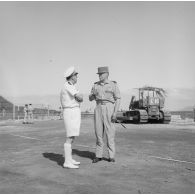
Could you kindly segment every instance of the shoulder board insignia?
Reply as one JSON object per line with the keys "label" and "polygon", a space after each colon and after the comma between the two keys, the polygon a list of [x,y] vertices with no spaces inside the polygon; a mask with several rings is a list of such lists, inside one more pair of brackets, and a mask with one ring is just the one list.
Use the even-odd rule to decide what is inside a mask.
{"label": "shoulder board insignia", "polygon": [[94,84],[98,84],[98,81],[94,83]]}
{"label": "shoulder board insignia", "polygon": [[115,81],[111,81],[116,84],[118,82]]}

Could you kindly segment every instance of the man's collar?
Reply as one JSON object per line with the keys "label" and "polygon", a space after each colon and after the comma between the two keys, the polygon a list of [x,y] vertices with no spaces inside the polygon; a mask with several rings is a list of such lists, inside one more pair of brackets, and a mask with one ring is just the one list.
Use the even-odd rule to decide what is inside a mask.
{"label": "man's collar", "polygon": [[110,83],[110,80],[106,80],[108,81],[105,81],[105,85],[106,84]]}
{"label": "man's collar", "polygon": [[104,82],[99,81],[100,84],[103,85],[111,83],[110,82],[110,80],[108,80]]}

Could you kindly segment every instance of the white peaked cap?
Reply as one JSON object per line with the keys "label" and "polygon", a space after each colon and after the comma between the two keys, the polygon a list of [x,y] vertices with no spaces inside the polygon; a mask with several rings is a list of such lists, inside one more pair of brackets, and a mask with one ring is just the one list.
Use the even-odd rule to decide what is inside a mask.
{"label": "white peaked cap", "polygon": [[66,78],[70,76],[74,73],[74,74],[78,74],[78,72],[76,71],[74,66],[69,67],[65,72],[64,75],[65,79]]}

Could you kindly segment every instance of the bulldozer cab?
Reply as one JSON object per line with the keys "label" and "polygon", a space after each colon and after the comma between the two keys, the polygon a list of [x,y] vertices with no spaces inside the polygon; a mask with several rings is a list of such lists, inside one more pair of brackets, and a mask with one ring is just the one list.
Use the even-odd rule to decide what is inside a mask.
{"label": "bulldozer cab", "polygon": [[160,102],[159,97],[157,97],[156,93],[153,92],[155,91],[141,91],[140,101],[143,102],[143,107],[150,106],[154,106],[154,105],[158,106]]}
{"label": "bulldozer cab", "polygon": [[135,96],[135,92],[134,95],[132,97],[130,104],[129,109],[145,109],[150,106],[158,106],[159,108],[163,108],[164,106],[164,94],[162,93],[163,89],[159,88],[151,87],[144,87],[142,88],[138,88],[137,90],[138,92]]}
{"label": "bulldozer cab", "polygon": [[142,87],[144,88],[139,88],[140,100],[141,104],[143,101],[142,107],[154,106],[158,106],[159,108],[163,108],[164,106],[165,95],[165,91],[161,88],[149,87]]}

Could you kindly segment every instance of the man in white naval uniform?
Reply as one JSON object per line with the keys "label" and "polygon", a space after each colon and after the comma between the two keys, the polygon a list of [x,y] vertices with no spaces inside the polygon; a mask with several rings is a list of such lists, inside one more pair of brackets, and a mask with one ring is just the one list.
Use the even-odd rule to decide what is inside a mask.
{"label": "man in white naval uniform", "polygon": [[66,70],[64,76],[66,79],[66,81],[61,91],[60,96],[61,105],[63,109],[63,116],[66,133],[66,141],[64,144],[65,161],[63,165],[64,168],[74,168],[72,169],[79,168],[79,166],[77,166],[81,163],[76,161],[72,158],[72,150],[71,146],[75,138],[75,136],[79,136],[80,132],[81,114],[80,108],[80,104],[83,100],[83,95],[79,93],[80,92],[76,89],[75,85],[77,82],[77,77],[78,73],[76,72],[74,67],[71,67]]}

